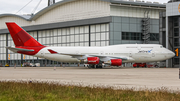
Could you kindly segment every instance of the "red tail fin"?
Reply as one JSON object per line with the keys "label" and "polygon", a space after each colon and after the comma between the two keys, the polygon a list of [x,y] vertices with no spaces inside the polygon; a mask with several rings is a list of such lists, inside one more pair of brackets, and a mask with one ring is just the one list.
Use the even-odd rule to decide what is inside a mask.
{"label": "red tail fin", "polygon": [[7,22],[6,24],[13,40],[15,45],[18,46],[44,46],[42,45],[31,36],[24,30],[15,23],[13,22]]}

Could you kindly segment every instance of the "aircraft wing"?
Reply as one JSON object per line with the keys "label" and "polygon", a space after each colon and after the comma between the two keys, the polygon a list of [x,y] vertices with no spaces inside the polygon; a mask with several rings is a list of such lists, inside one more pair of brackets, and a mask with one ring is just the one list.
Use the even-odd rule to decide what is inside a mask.
{"label": "aircraft wing", "polygon": [[33,52],[35,50],[29,49],[25,49],[12,47],[5,47],[8,49],[12,51],[13,52],[17,53],[19,51],[29,52]]}
{"label": "aircraft wing", "polygon": [[68,54],[64,53],[60,53],[58,54],[64,55],[68,55],[74,57],[72,58],[82,59],[86,59],[88,57],[99,57],[101,61],[107,61],[111,59],[119,59],[126,60],[129,58],[125,57],[117,57],[111,56],[97,55],[92,55],[78,54]]}
{"label": "aircraft wing", "polygon": [[110,56],[98,55],[94,55],[82,54],[78,54],[64,53],[59,53],[53,50],[49,49],[47,50],[52,54],[57,54],[64,55],[73,56],[71,57],[76,58],[80,60],[85,59],[88,57],[99,57],[101,61],[108,61],[112,59],[119,59],[126,60],[129,58],[127,57],[120,57]]}

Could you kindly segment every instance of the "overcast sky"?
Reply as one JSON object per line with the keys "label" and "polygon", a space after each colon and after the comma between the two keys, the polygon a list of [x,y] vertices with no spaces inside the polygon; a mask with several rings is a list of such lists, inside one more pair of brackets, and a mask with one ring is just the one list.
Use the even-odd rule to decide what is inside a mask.
{"label": "overcast sky", "polygon": [[[30,2],[31,1],[31,0],[5,0],[0,0],[0,14],[12,13],[15,14],[31,14],[39,2],[41,0],[33,0]],[[46,7],[47,7],[48,1],[49,0],[42,0],[40,4],[35,12],[37,12],[42,9]],[[158,2],[162,3],[166,3],[170,0],[143,0],[145,1]],[[18,11],[28,3],[29,2],[31,3],[28,4],[30,5],[28,5],[23,9],[19,12]],[[54,0],[57,2],[62,1],[60,0]]]}

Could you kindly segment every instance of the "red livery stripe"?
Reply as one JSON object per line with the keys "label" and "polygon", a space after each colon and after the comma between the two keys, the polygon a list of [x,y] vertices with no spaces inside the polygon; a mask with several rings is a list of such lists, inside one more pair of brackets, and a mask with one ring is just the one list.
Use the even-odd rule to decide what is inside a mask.
{"label": "red livery stripe", "polygon": [[58,53],[50,49],[47,50],[52,54],[56,54]]}
{"label": "red livery stripe", "polygon": [[35,50],[32,52],[22,51],[18,51],[18,53],[29,55],[34,55],[38,53],[42,48],[47,47],[42,45],[37,41],[24,30],[15,23],[13,22],[7,22],[6,24],[13,40],[16,47],[17,48],[27,49],[31,49]]}
{"label": "red livery stripe", "polygon": [[24,30],[15,23],[13,22],[10,22],[6,23],[6,24],[8,28],[12,38],[16,46],[44,46],[42,45],[38,42]]}

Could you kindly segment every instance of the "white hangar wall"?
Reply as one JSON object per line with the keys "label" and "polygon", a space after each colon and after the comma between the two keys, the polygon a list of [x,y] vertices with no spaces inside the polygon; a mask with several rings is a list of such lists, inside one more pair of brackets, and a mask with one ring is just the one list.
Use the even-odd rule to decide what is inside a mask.
{"label": "white hangar wall", "polygon": [[60,5],[57,7],[47,12],[42,15],[37,19],[35,21],[36,24],[55,23],[53,22],[62,22],[76,20],[86,19],[93,18],[108,16],[110,16],[110,6],[109,8],[110,3],[108,2],[101,1],[97,0],[77,0],[75,1],[74,1]]}
{"label": "white hangar wall", "polygon": [[0,29],[6,29],[7,27],[5,23],[6,22],[16,22],[18,25],[23,26],[27,26],[31,24],[31,22],[16,16],[5,16],[1,18],[0,19]]}
{"label": "white hangar wall", "polygon": [[[62,4],[61,4],[54,8],[48,11],[37,17],[36,18],[37,15],[34,16],[36,17],[32,19],[32,21],[28,21],[19,17],[15,16],[4,16],[0,18],[0,29],[5,29],[7,28],[5,24],[5,22],[15,22],[21,26],[27,26],[43,24],[53,23],[60,22],[70,21],[86,19],[92,18],[96,18],[101,17],[110,16],[110,6],[109,8],[110,2],[106,2],[98,0],[74,0],[76,1],[69,2]],[[46,7],[45,11],[47,9]]]}
{"label": "white hangar wall", "polygon": [[148,9],[137,7],[139,8],[135,7],[128,7],[130,6],[126,7],[120,6],[115,6],[111,5],[110,8],[110,12],[111,14],[109,15],[114,16],[129,17],[144,18],[144,12],[147,10],[149,10],[149,14],[150,18],[157,19],[159,19],[159,12],[163,10],[153,9]]}
{"label": "white hangar wall", "polygon": [[[60,22],[72,21],[86,19],[102,17],[111,16],[131,17],[140,18],[144,18],[144,13],[147,9],[139,7],[132,7],[128,6],[128,7],[114,5],[109,2],[107,2],[99,0],[74,0],[74,1],[63,3],[61,3],[57,5],[55,5],[55,8],[48,7],[34,15],[34,17],[30,20],[32,21],[28,21],[17,16],[6,16],[0,17],[0,29],[6,29],[6,27],[5,22],[9,21],[10,22],[15,22],[19,24],[21,26],[27,26],[44,24]],[[154,9],[149,9],[150,11],[150,18],[157,19],[159,19],[159,11],[161,11],[162,10]]]}

